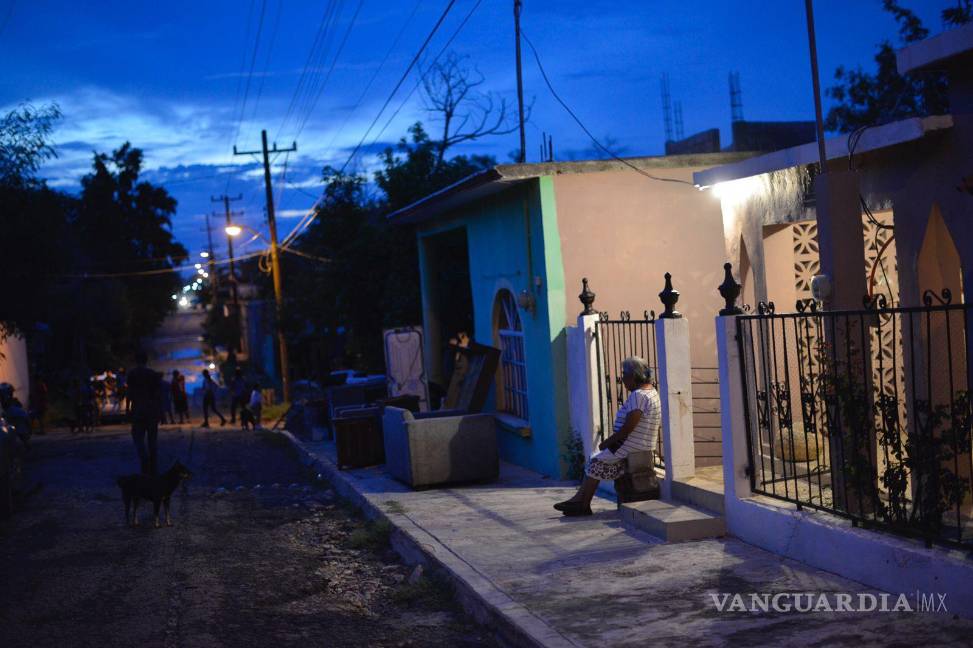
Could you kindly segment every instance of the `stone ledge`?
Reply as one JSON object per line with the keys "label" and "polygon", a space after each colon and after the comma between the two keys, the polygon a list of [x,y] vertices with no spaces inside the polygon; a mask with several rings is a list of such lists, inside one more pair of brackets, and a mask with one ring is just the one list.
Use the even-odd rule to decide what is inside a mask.
{"label": "stone ledge", "polygon": [[664,540],[668,542],[677,542],[699,540],[723,536],[727,533],[724,517],[691,506],[660,500],[648,501],[628,503],[621,506],[621,512],[623,521]]}

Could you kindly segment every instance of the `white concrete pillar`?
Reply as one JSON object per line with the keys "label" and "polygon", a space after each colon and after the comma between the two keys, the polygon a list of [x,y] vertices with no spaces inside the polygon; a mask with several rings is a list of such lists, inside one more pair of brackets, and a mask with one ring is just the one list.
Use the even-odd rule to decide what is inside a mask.
{"label": "white concrete pillar", "polygon": [[655,321],[656,338],[659,372],[658,381],[662,407],[662,423],[663,453],[665,465],[665,480],[663,486],[663,497],[670,497],[672,480],[683,481],[693,476],[695,472],[695,460],[690,348],[688,319],[683,318],[666,318]]}
{"label": "white concrete pillar", "polygon": [[736,316],[721,316],[715,318],[719,372],[724,488],[724,494],[727,514],[731,511],[732,501],[751,496],[750,480],[747,472],[749,465],[747,446],[744,407],[744,392],[742,380],[740,348],[737,339],[737,329]]}
{"label": "white concrete pillar", "polygon": [[567,327],[568,361],[568,383],[570,398],[570,416],[572,428],[580,435],[586,458],[595,451],[595,440],[599,431],[598,384],[599,377],[595,331],[598,314],[592,315],[578,315],[577,327]]}

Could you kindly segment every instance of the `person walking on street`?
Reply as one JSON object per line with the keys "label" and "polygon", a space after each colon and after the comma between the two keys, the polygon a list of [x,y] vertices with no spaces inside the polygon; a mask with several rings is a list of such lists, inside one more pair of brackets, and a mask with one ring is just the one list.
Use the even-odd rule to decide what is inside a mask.
{"label": "person walking on street", "polygon": [[175,407],[175,411],[179,418],[179,424],[183,424],[189,422],[189,417],[188,400],[185,387],[185,377],[177,370],[173,370],[171,386],[172,401]]}
{"label": "person walking on street", "polygon": [[262,417],[262,393],[260,389],[260,385],[255,383],[252,387],[248,405],[252,418],[252,423],[254,427],[254,430],[262,429],[261,423]]}
{"label": "person walking on street", "polygon": [[161,375],[147,367],[147,355],[141,351],[136,354],[136,367],[128,373],[127,379],[128,387],[128,399],[131,407],[132,435],[141,464],[142,474],[155,475],[157,467],[157,441],[160,410],[159,398]]}
{"label": "person walking on street", "polygon": [[231,384],[231,424],[236,422],[237,409],[245,407],[247,403],[248,392],[247,385],[240,368],[237,368],[234,373],[234,377]]}
{"label": "person walking on street", "polygon": [[34,382],[29,394],[29,408],[28,408],[31,424],[35,419],[38,424],[38,429],[37,433],[41,435],[45,434],[45,428],[44,424],[48,403],[48,389],[45,381],[41,378],[37,378]]}
{"label": "person walking on street", "polygon": [[161,375],[159,396],[160,404],[160,424],[164,425],[169,424],[174,424],[175,420],[173,412],[173,407],[172,386],[170,382],[165,380]]}
{"label": "person walking on street", "polygon": [[226,426],[226,420],[216,407],[216,391],[218,386],[211,376],[208,370],[203,370],[203,412],[204,420],[201,427],[205,428],[209,428],[209,412],[210,410],[220,418],[220,426]]}

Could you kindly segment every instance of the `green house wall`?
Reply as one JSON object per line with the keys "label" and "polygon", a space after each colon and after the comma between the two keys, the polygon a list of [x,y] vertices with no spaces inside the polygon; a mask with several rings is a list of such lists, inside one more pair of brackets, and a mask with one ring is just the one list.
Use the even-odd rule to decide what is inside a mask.
{"label": "green house wall", "polygon": [[[565,306],[564,273],[561,255],[553,181],[551,177],[541,177],[475,202],[420,227],[420,264],[424,317],[427,323],[432,320],[429,278],[423,239],[456,228],[466,228],[476,342],[493,346],[493,310],[497,292],[508,288],[516,297],[525,289],[534,289],[537,305],[534,314],[521,310],[525,344],[530,437],[525,438],[498,424],[498,440],[502,459],[554,477],[563,477],[565,442],[570,438],[566,378]],[[492,392],[488,408],[493,409],[495,400]]]}

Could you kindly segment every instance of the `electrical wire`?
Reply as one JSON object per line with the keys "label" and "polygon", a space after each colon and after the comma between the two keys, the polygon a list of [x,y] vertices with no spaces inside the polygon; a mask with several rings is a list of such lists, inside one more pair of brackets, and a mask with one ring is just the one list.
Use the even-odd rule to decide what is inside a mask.
{"label": "electrical wire", "polygon": [[246,110],[252,78],[259,48],[265,16],[267,0],[261,0],[261,7],[258,22],[258,26],[251,61],[244,88],[244,93],[236,129],[233,139],[234,143],[239,136]]}
{"label": "electrical wire", "polygon": [[413,95],[423,83],[431,70],[435,67],[436,64],[462,30],[478,8],[483,0],[477,0],[460,24],[434,58],[432,62],[422,74],[417,82],[399,105],[373,140],[370,147],[374,147],[375,145],[400,112],[405,106]]}
{"label": "electrical wire", "polygon": [[403,24],[379,65],[374,72],[360,95],[340,126],[335,132],[328,144],[327,149],[331,149],[338,137],[342,132],[350,119],[356,112],[371,88],[374,82],[384,67],[393,52],[397,46],[421,5],[423,0],[417,0],[410,14]]}
{"label": "electrical wire", "polygon": [[323,71],[331,48],[331,43],[336,33],[343,11],[343,2],[339,1],[336,5],[336,9],[331,16],[324,40],[320,44],[316,57],[309,72],[301,100],[294,113],[295,120],[298,124],[305,119],[309,112],[312,99],[323,82]]}
{"label": "electrical wire", "polygon": [[274,139],[278,139],[288,123],[309,80],[309,76],[319,55],[319,51],[327,40],[327,33],[331,25],[338,6],[334,0],[330,0],[326,6],[319,22],[316,33],[296,86],[283,119],[279,127]]}
{"label": "electrical wire", "polygon": [[283,8],[283,4],[284,0],[278,0],[277,8],[273,25],[267,53],[264,64],[263,70],[261,74],[253,109],[251,113],[251,120],[255,120],[257,116],[258,110],[275,45],[279,28],[279,24]]}
{"label": "electrical wire", "polygon": [[[407,78],[454,5],[457,0],[449,0],[448,4],[414,56],[411,61],[360,140],[337,173],[342,174],[347,167],[357,154],[370,133],[393,98]],[[305,230],[316,217],[320,198],[308,211],[298,224],[283,240],[282,246],[287,247]]]}
{"label": "electrical wire", "polygon": [[656,176],[641,169],[622,158],[606,147],[596,138],[555,90],[541,62],[538,52],[523,30],[521,30],[521,36],[530,48],[543,78],[554,99],[558,102],[590,139],[594,145],[615,160],[630,168],[634,171],[652,180],[687,185],[696,188],[692,182],[679,179]]}
{"label": "electrical wire", "polygon": [[331,259],[307,253],[296,249],[290,248],[283,248],[282,246],[281,250],[285,252],[309,259],[314,260],[325,263],[330,263],[333,261]]}
{"label": "electrical wire", "polygon": [[358,16],[365,0],[360,0],[346,30],[333,60],[325,76],[308,107],[301,122],[294,139],[297,139],[303,131],[321,96],[331,76],[342,53],[350,35],[357,21]]}
{"label": "electrical wire", "polygon": [[[81,273],[61,275],[55,276],[51,278],[76,279],[116,278],[129,277],[155,276],[165,274],[187,272],[196,270],[195,265],[191,265],[174,267],[143,271],[123,272],[91,273]],[[251,253],[234,257],[233,262],[237,262],[251,258],[263,256],[269,253],[269,249],[263,251]],[[225,265],[230,263],[229,259],[222,260],[207,260],[204,265]]]}
{"label": "electrical wire", "polygon": [[456,0],[450,0],[432,29],[410,62],[405,71],[385,101],[368,128],[339,171],[342,174],[358,153],[371,131],[377,123],[381,116],[418,62],[421,56],[455,4]]}

